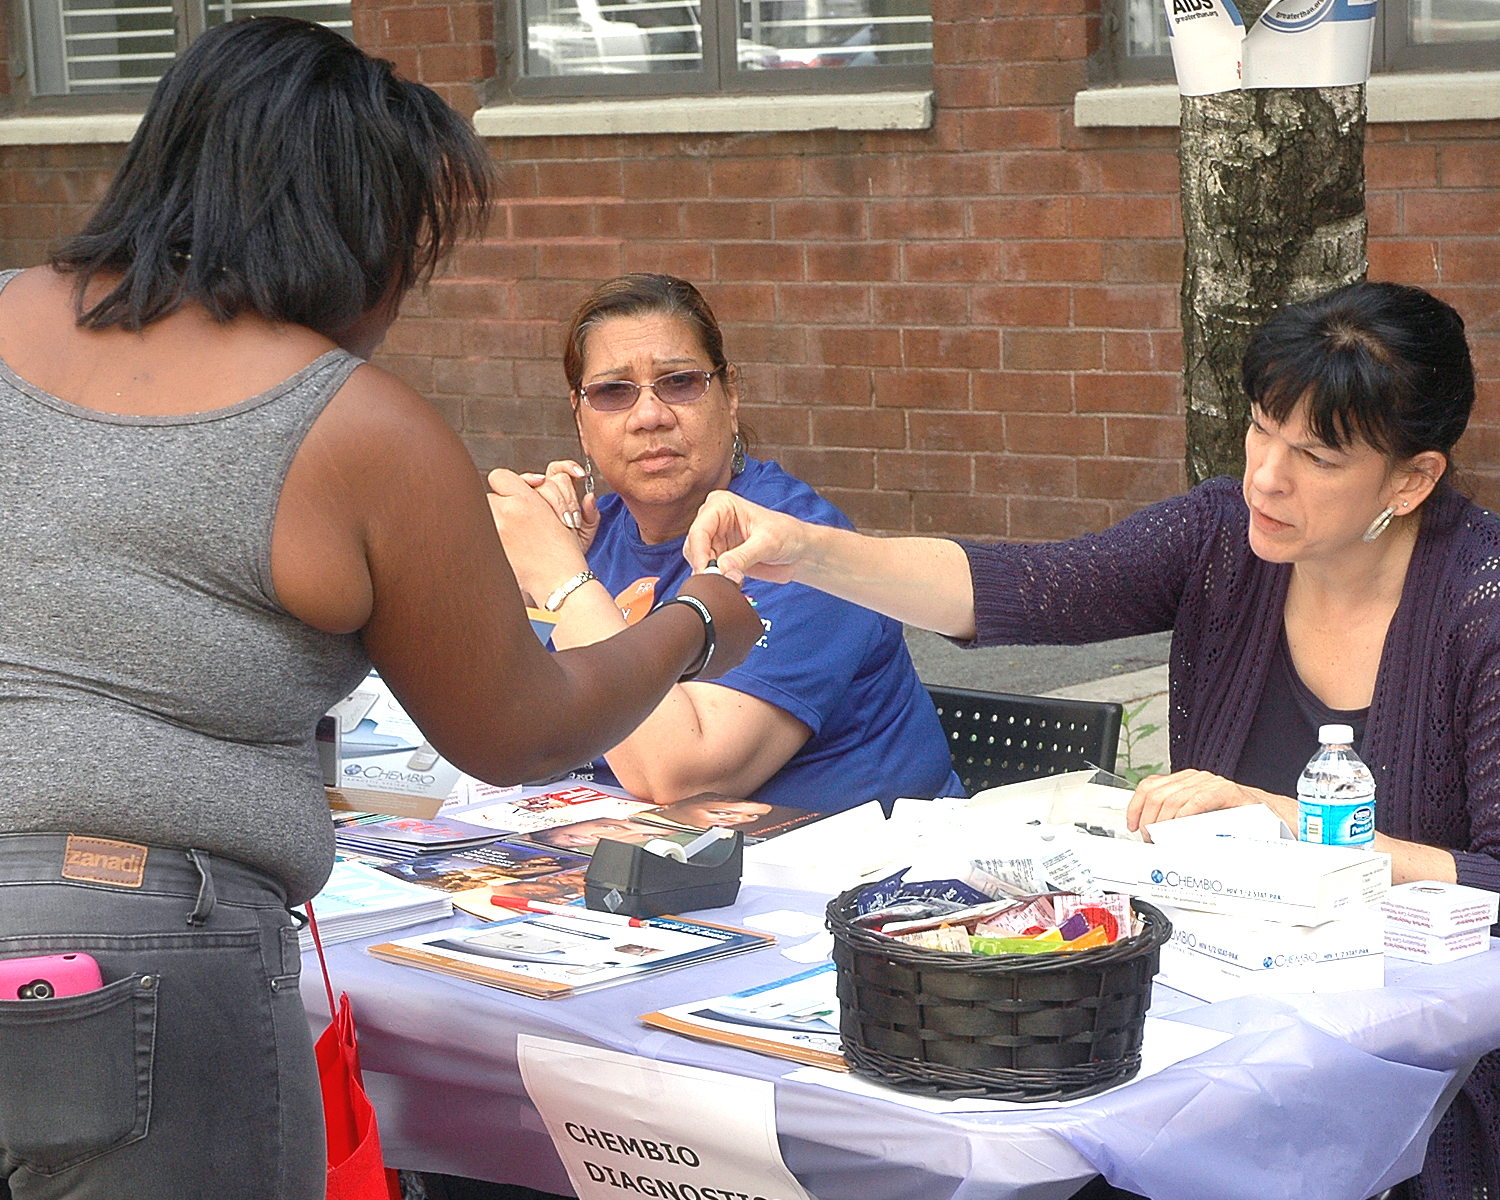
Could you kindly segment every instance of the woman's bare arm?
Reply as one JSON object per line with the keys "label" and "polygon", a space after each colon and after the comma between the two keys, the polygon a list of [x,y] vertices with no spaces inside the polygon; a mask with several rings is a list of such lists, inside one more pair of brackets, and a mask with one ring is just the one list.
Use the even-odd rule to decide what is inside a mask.
{"label": "woman's bare arm", "polygon": [[[672,687],[652,713],[634,731],[604,755],[622,785],[635,795],[665,803],[709,790],[735,796],[749,796],[787,763],[812,734],[808,726],[780,707],[727,686],[692,682]],[[533,478],[498,469],[490,473],[490,506],[497,529],[523,590],[535,599],[548,596],[586,567],[582,536],[562,523],[559,501],[573,498],[571,481],[564,491],[534,484]],[[560,649],[590,645],[620,634],[627,620],[601,582],[591,580],[570,593],[561,607],[551,642]]]}
{"label": "woman's bare arm", "polygon": [[956,543],[942,539],[911,537],[881,539],[810,523],[764,508],[725,491],[711,493],[686,537],[685,554],[695,570],[701,570],[711,561],[736,582],[747,576],[779,582],[800,582],[904,622],[960,639],[975,635],[974,599],[967,557]]}
{"label": "woman's bare arm", "polygon": [[[273,541],[273,578],[279,599],[292,614],[330,632],[360,631],[371,660],[438,751],[464,770],[499,784],[541,777],[588,760],[622,739],[653,707],[703,649],[703,623],[686,605],[674,605],[607,642],[555,654],[545,651],[532,632],[513,576],[495,534],[482,486],[467,451],[435,410],[402,383],[371,367],[361,367],[315,423],[289,471]],[[719,630],[714,672],[739,663],[762,630],[752,610],[727,581],[708,579],[683,589],[710,604]]]}

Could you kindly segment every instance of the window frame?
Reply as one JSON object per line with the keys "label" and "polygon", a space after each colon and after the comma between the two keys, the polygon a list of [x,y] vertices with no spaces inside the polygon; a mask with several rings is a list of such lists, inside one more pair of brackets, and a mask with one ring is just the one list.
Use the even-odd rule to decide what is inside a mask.
{"label": "window frame", "polygon": [[1419,44],[1409,40],[1411,0],[1382,0],[1377,9],[1374,58],[1372,69],[1386,72],[1500,69],[1500,37],[1486,41],[1462,41]]}
{"label": "window frame", "polygon": [[[1407,40],[1411,0],[1381,0],[1376,13],[1371,73],[1428,72],[1500,69],[1500,38],[1488,41],[1417,44]],[[1127,0],[1104,0],[1104,38],[1089,71],[1090,82],[1170,82],[1175,78],[1170,54],[1133,57],[1128,54]]]}
{"label": "window frame", "polygon": [[[6,27],[13,61],[24,61],[26,70],[19,76],[13,73],[9,109],[36,112],[143,112],[156,83],[123,89],[69,87],[63,0],[18,0],[8,6]],[[142,0],[172,9],[173,56],[163,67],[163,71],[209,28],[209,8],[218,6],[215,0]],[[46,5],[49,28],[38,37],[37,5]],[[321,7],[352,6],[352,0],[309,0]],[[328,26],[348,36],[350,21],[341,20]],[[38,91],[39,79],[45,86],[60,86],[62,90]],[[256,8],[255,0],[242,0],[246,8]]]}
{"label": "window frame", "polygon": [[740,71],[737,59],[738,0],[698,0],[704,52],[701,70],[628,73],[610,75],[526,76],[524,70],[527,47],[524,20],[524,0],[507,0],[502,26],[505,43],[497,48],[502,67],[501,87],[493,102],[531,102],[557,100],[807,93],[820,94],[906,90],[932,87],[931,63],[867,67],[835,67],[794,70]]}

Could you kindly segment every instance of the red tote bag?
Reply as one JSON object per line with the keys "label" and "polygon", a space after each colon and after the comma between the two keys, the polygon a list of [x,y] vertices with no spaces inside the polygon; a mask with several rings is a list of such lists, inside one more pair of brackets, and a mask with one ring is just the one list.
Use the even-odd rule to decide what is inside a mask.
{"label": "red tote bag", "polygon": [[332,1020],[315,1045],[325,1115],[328,1161],[327,1200],[401,1200],[396,1171],[384,1167],[375,1112],[363,1088],[354,1021],[347,993],[341,993],[336,1006],[312,907],[309,903],[307,911],[324,978]]}

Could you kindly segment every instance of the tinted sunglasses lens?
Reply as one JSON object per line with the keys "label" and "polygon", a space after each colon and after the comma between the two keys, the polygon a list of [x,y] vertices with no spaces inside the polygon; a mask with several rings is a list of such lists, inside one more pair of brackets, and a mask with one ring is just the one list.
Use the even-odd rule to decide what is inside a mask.
{"label": "tinted sunglasses lens", "polygon": [[703,396],[707,391],[710,378],[709,373],[701,371],[684,371],[669,374],[661,377],[655,381],[654,386],[658,396],[665,402],[670,404],[690,402]]}
{"label": "tinted sunglasses lens", "polygon": [[587,385],[583,390],[584,396],[590,407],[602,412],[618,411],[632,407],[640,390],[632,381],[604,381]]}

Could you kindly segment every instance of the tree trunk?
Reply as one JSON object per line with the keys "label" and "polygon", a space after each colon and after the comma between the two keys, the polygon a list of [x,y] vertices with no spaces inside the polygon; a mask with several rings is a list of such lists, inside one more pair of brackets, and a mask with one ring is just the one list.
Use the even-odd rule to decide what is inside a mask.
{"label": "tree trunk", "polygon": [[[1252,332],[1282,304],[1303,300],[1364,277],[1366,266],[1363,149],[1365,126],[1364,86],[1319,89],[1258,89],[1182,98],[1179,159],[1186,252],[1182,293],[1187,469],[1190,484],[1221,474],[1239,476],[1243,470],[1243,440],[1248,421],[1248,401],[1240,382],[1240,362]],[[1245,11],[1247,26],[1255,15]]]}

